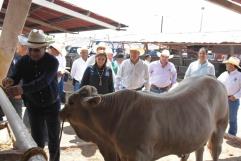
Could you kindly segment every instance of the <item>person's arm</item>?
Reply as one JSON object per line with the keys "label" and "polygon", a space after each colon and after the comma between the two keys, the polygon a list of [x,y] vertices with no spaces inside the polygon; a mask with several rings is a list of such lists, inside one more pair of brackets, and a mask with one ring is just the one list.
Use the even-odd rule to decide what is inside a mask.
{"label": "person's arm", "polygon": [[145,81],[144,84],[145,90],[149,90],[150,88],[149,76],[148,65],[147,64],[143,64],[145,65],[144,70],[145,71],[144,76]]}
{"label": "person's arm", "polygon": [[177,72],[175,67],[173,63],[172,66],[172,78],[171,83],[173,86],[176,82],[177,76]]}
{"label": "person's arm", "polygon": [[239,99],[241,96],[241,75],[240,73],[237,81],[238,81],[239,90],[233,95],[234,97],[234,99]]}
{"label": "person's arm", "polygon": [[124,64],[123,62],[117,72],[115,83],[115,85],[116,91],[121,90],[121,83],[123,74],[123,70],[124,66],[123,64]]}
{"label": "person's arm", "polygon": [[211,65],[210,68],[209,74],[215,76],[215,69],[214,65]]}
{"label": "person's arm", "polygon": [[24,59],[20,59],[14,66],[12,69],[12,73],[9,73],[8,78],[12,79],[13,80],[13,84],[11,85],[15,85],[19,84],[19,83],[22,78],[22,70],[23,72],[22,68],[23,70],[24,61],[27,61]]}
{"label": "person's arm", "polygon": [[72,78],[73,80],[76,73],[77,69],[77,64],[76,60],[75,60],[72,65],[71,71],[70,74]]}
{"label": "person's arm", "polygon": [[187,69],[185,73],[184,79],[190,77],[191,72],[191,68],[192,64],[190,64]]}
{"label": "person's arm", "polygon": [[27,84],[23,84],[22,87],[24,93],[33,93],[39,91],[49,85],[56,77],[59,63],[58,63],[57,59],[53,59],[49,61],[46,67],[46,69],[44,73],[38,78]]}
{"label": "person's arm", "polygon": [[114,88],[113,75],[112,69],[108,69],[110,70],[108,71],[110,75],[109,79],[108,83],[109,82],[108,84],[109,92],[114,92]]}
{"label": "person's arm", "polygon": [[90,75],[90,71],[91,67],[87,67],[84,73],[82,78],[80,87],[84,86],[85,85],[89,85]]}

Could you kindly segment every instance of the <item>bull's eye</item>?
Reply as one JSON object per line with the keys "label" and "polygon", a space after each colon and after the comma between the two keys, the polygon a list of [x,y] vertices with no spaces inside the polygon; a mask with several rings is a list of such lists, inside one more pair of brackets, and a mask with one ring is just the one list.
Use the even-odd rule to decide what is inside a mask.
{"label": "bull's eye", "polygon": [[71,101],[67,102],[70,104],[68,105],[73,105],[75,103]]}

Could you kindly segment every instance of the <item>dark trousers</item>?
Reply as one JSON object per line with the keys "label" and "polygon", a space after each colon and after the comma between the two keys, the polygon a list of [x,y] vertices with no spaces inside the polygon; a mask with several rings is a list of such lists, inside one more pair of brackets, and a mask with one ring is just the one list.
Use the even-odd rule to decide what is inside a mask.
{"label": "dark trousers", "polygon": [[[58,101],[52,105],[45,107],[29,107],[27,108],[29,116],[29,118],[31,129],[31,133],[34,140],[37,143],[38,147],[44,148],[45,144],[45,125],[46,127],[47,125],[48,137],[48,145],[49,151],[50,161],[59,161],[60,157],[59,133],[60,131],[60,122],[58,114],[60,109],[60,101]],[[45,124],[46,121],[46,125]]]}

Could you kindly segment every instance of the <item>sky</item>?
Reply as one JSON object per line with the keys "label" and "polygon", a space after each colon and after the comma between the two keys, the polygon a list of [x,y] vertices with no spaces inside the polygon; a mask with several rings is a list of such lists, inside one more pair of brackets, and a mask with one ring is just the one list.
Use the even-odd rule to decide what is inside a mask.
{"label": "sky", "polygon": [[241,14],[232,11],[207,1],[203,0],[64,0],[82,8],[87,9],[101,15],[122,23],[128,25],[127,31],[121,31],[105,30],[86,32],[81,32],[80,35],[85,36],[89,35],[89,36],[97,38],[108,37],[115,37],[119,35],[138,34],[150,34],[161,33],[161,20],[163,16],[163,20],[162,33],[168,34],[179,33],[196,33],[200,32],[202,33],[225,32],[241,32]]}

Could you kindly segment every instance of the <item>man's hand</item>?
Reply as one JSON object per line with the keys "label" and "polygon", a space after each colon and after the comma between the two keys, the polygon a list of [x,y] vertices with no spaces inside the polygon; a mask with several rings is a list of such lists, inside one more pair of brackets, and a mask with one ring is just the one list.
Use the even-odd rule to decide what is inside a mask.
{"label": "man's hand", "polygon": [[3,79],[2,82],[3,87],[7,87],[5,88],[12,86],[14,84],[14,80],[8,77],[7,77]]}
{"label": "man's hand", "polygon": [[235,96],[232,95],[228,97],[229,100],[234,101],[236,100]]}
{"label": "man's hand", "polygon": [[5,88],[5,90],[7,94],[9,97],[13,97],[18,96],[23,94],[23,90],[21,86],[19,85],[15,85],[17,86],[12,86]]}

